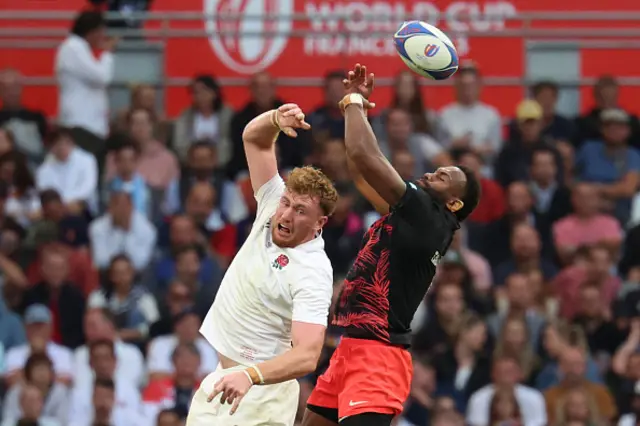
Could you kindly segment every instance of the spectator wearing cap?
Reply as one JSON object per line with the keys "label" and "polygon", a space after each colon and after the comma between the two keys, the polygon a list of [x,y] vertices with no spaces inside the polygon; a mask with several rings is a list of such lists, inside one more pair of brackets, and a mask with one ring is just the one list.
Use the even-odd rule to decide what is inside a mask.
{"label": "spectator wearing cap", "polygon": [[[76,16],[70,34],[59,47],[56,54],[55,67],[59,90],[59,124],[72,129],[72,139],[81,147],[97,156],[104,156],[105,140],[109,131],[109,111],[108,88],[112,81],[114,69],[114,57],[112,53],[116,42],[105,37],[106,24],[101,12],[83,11]],[[96,56],[93,51],[103,51]]]}
{"label": "spectator wearing cap", "polygon": [[[543,147],[553,151],[556,158],[556,164],[561,164],[561,158],[558,152],[542,134],[543,126],[543,114],[542,107],[534,100],[524,100],[518,104],[516,111],[516,117],[519,132],[511,137],[503,147],[498,156],[495,163],[495,178],[504,188],[516,181],[525,181],[529,179],[530,167],[532,154],[536,148]],[[558,169],[558,180],[562,180],[562,175]]]}
{"label": "spectator wearing cap", "polygon": [[67,209],[74,214],[80,214],[87,210],[96,212],[97,202],[96,192],[98,188],[98,165],[95,158],[90,154],[76,145],[69,129],[59,128],[51,134],[50,152],[37,170],[36,175],[36,185],[39,191],[54,189],[60,194]]}
{"label": "spectator wearing cap", "polygon": [[147,355],[147,367],[150,381],[163,378],[170,377],[175,373],[174,366],[171,361],[174,350],[181,344],[190,344],[196,346],[200,355],[200,360],[199,377],[203,378],[217,367],[218,361],[217,355],[214,349],[210,346],[206,340],[199,335],[199,329],[202,322],[200,317],[195,309],[189,308],[177,314],[174,320],[173,334],[154,338],[149,344]]}
{"label": "spectator wearing cap", "polygon": [[585,142],[577,153],[575,158],[577,178],[580,180],[597,184],[599,191],[604,199],[609,203],[608,210],[625,226],[630,217],[631,199],[636,194],[640,180],[640,151],[628,146],[627,142],[630,134],[630,116],[622,109],[609,108],[603,110],[600,115],[602,139],[596,140],[590,140]]}
{"label": "spectator wearing cap", "polygon": [[154,423],[163,408],[175,408],[182,419],[186,417],[194,392],[198,389],[201,381],[200,365],[201,356],[197,346],[189,343],[182,343],[177,345],[172,354],[171,359],[174,369],[174,374],[170,377],[156,379],[151,381],[142,393],[144,418]]}
{"label": "spectator wearing cap", "polygon": [[216,147],[217,156],[216,166],[225,166],[231,158],[231,143],[229,131],[233,112],[224,102],[223,94],[217,80],[211,75],[204,75],[196,76],[189,87],[191,98],[191,106],[184,110],[175,122],[173,132],[172,145],[182,163],[187,160],[190,145],[197,141],[204,141]]}
{"label": "spectator wearing cap", "polygon": [[327,140],[333,138],[344,138],[344,117],[339,108],[338,104],[344,95],[344,89],[343,80],[347,78],[347,73],[343,70],[333,70],[325,74],[323,88],[324,102],[309,115],[307,120],[311,124],[313,133],[316,140]]}
{"label": "spectator wearing cap", "polygon": [[[598,140],[602,138],[602,112],[607,109],[616,109],[621,108],[619,104],[619,86],[617,80],[612,75],[603,75],[598,78],[593,87],[593,99],[595,103],[594,107],[585,114],[576,119],[577,132],[573,141],[576,147],[580,147],[585,141],[594,140]],[[640,124],[636,116],[629,115],[629,124],[631,128],[630,145],[640,148]]]}
{"label": "spectator wearing cap", "polygon": [[27,343],[8,350],[5,357],[5,380],[10,384],[15,383],[23,378],[23,370],[31,354],[36,353],[45,353],[51,361],[56,380],[66,384],[71,383],[73,375],[73,355],[70,349],[52,341],[53,329],[51,312],[47,306],[40,304],[35,304],[28,307],[25,312],[24,317],[27,339]]}
{"label": "spectator wearing cap", "polygon": [[107,268],[114,257],[120,254],[125,254],[131,261],[137,271],[143,271],[149,264],[155,247],[156,237],[156,229],[144,215],[133,208],[132,197],[130,193],[123,190],[118,192],[113,192],[110,196],[108,210],[104,215],[96,219],[90,224],[89,231],[93,261],[95,266],[103,271]]}
{"label": "spectator wearing cap", "polygon": [[469,63],[461,66],[454,78],[456,102],[444,107],[440,113],[440,129],[441,133],[439,138],[447,148],[460,149],[474,149],[488,161],[491,161],[499,151],[502,145],[502,125],[500,115],[494,107],[484,103],[480,99],[482,82],[480,72],[474,64]]}

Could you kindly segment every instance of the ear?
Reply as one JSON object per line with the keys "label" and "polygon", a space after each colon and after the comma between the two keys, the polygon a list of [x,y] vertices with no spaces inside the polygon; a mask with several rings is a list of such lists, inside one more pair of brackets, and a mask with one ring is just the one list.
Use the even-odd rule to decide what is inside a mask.
{"label": "ear", "polygon": [[448,201],[446,205],[449,210],[453,213],[457,212],[458,211],[464,206],[464,202],[458,199],[455,199]]}
{"label": "ear", "polygon": [[317,227],[316,232],[319,232],[326,224],[328,220],[328,216],[321,216],[318,221],[317,223]]}

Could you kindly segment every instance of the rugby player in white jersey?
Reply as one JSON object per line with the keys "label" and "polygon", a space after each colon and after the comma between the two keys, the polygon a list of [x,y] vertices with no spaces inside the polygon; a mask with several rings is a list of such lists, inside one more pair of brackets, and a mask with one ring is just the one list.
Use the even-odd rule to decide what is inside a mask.
{"label": "rugby player in white jersey", "polygon": [[299,387],[296,379],[315,370],[323,344],[332,292],[333,271],[325,252],[321,231],[334,209],[338,195],[330,180],[320,171],[311,167],[294,168],[285,184],[278,172],[275,148],[275,141],[280,131],[295,137],[297,129],[309,129],[301,109],[296,104],[287,104],[254,118],[245,128],[243,138],[252,185],[257,202],[257,213],[251,232],[230,266],[200,330],[202,334],[217,351],[220,361],[218,369],[205,378],[194,396],[186,424],[190,426],[293,426],[298,405]]}

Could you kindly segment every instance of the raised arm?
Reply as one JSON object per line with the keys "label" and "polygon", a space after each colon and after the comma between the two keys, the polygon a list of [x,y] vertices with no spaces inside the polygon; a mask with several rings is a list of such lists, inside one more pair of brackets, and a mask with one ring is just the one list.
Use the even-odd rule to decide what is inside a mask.
{"label": "raised arm", "polygon": [[250,121],[244,129],[242,137],[253,190],[255,192],[278,173],[275,145],[278,136],[281,131],[291,137],[297,137],[296,128],[310,129],[310,125],[304,121],[304,112],[295,104],[286,104],[275,110],[267,111]]}

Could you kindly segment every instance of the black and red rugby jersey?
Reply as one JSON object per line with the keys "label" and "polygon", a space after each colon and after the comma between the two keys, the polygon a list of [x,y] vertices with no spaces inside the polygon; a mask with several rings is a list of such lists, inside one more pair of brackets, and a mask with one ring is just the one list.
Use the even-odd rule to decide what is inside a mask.
{"label": "black and red rugby jersey", "polygon": [[448,210],[443,203],[435,200],[428,192],[407,181],[407,189],[399,203],[371,226],[363,238],[362,246],[353,266],[348,273],[339,297],[333,324],[345,328],[345,336],[376,340],[396,345],[410,346],[410,324],[433,279],[439,260],[446,252],[459,225],[455,215]]}

